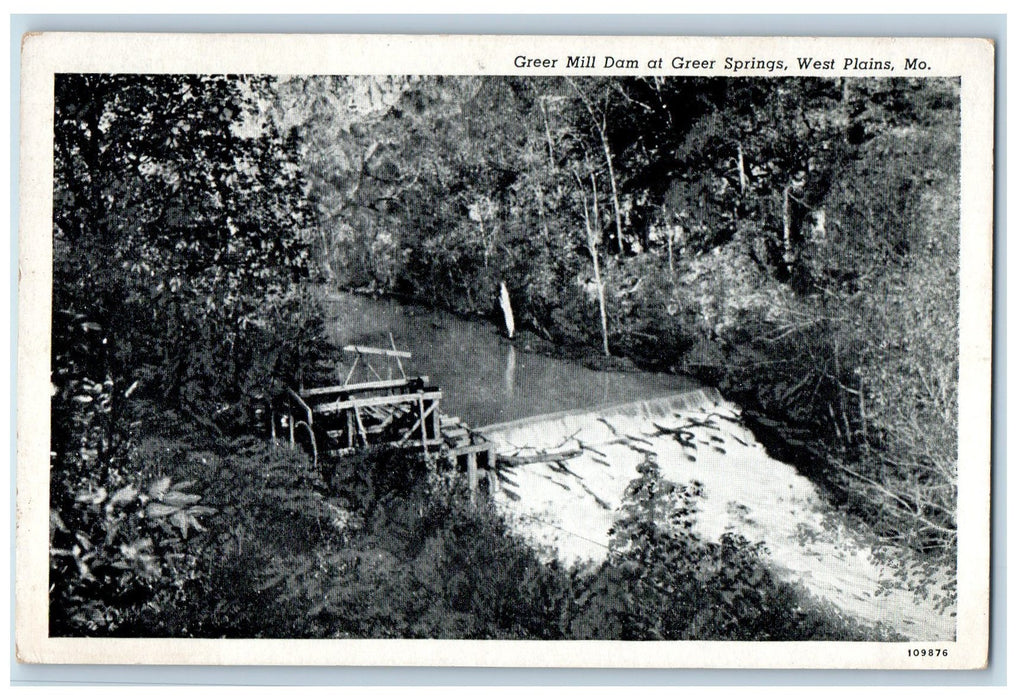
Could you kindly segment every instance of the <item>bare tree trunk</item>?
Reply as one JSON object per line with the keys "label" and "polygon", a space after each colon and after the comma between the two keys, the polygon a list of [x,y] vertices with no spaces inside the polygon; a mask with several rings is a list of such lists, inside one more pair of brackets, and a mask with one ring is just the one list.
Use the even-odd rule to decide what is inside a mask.
{"label": "bare tree trunk", "polygon": [[[580,179],[574,172],[578,184],[580,193],[583,199],[583,210],[588,246],[590,250],[594,271],[594,278],[597,289],[600,315],[603,350],[605,356],[610,357],[604,288],[600,272],[598,250],[594,227],[591,223],[588,201]],[[599,222],[599,212],[596,202],[596,183],[595,178],[591,172],[591,180],[594,190],[593,206],[594,210],[594,220]]]}
{"label": "bare tree trunk", "polygon": [[611,188],[615,225],[615,235],[618,252],[622,252],[622,230],[619,199],[617,190],[616,179],[613,167],[613,159],[603,126],[599,130],[609,174],[609,181]]}
{"label": "bare tree trunk", "polygon": [[514,337],[515,324],[514,321],[514,316],[508,290],[503,280],[500,286],[500,305],[503,312],[507,335],[510,339]]}
{"label": "bare tree trunk", "polygon": [[332,248],[329,244],[326,234],[323,228],[320,232],[322,243],[322,251],[321,260],[324,264],[329,281],[335,281],[335,275],[330,262],[329,259],[332,253]]}
{"label": "bare tree trunk", "polygon": [[673,252],[673,241],[674,235],[673,228],[669,225],[667,229],[668,259],[669,272],[673,280],[674,275]]}
{"label": "bare tree trunk", "polygon": [[791,235],[790,198],[790,185],[786,185],[783,191],[783,242],[784,252],[783,256],[786,268],[790,272],[793,260]]}
{"label": "bare tree trunk", "polygon": [[747,178],[745,166],[743,148],[740,141],[737,146],[738,154],[738,159],[737,163],[739,176],[740,192],[744,195],[747,188]]}
{"label": "bare tree trunk", "polygon": [[570,78],[565,78],[580,98],[590,116],[599,137],[604,154],[609,176],[609,183],[611,187],[613,210],[614,208],[615,238],[618,252],[622,252],[623,244],[623,239],[620,209],[620,204],[618,196],[616,178],[613,166],[613,158],[608,140],[606,136],[606,111],[598,118],[588,97],[581,91],[576,83]]}
{"label": "bare tree trunk", "polygon": [[553,164],[555,160],[553,140],[549,125],[549,121],[545,105],[542,98],[538,101],[543,118],[545,132],[548,148],[548,152],[551,163]]}

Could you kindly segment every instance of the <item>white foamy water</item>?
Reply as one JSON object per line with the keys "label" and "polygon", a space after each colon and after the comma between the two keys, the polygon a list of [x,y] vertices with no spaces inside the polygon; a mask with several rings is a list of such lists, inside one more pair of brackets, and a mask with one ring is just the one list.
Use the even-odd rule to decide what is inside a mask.
{"label": "white foamy water", "polygon": [[[704,537],[716,541],[727,529],[766,543],[770,565],[786,580],[802,583],[809,590],[863,621],[885,625],[914,640],[953,640],[956,622],[950,611],[937,612],[930,601],[916,601],[911,593],[900,590],[881,591],[880,581],[892,575],[871,560],[871,537],[829,507],[816,487],[791,466],[770,458],[748,429],[741,424],[739,409],[712,390],[695,390],[679,395],[603,409],[596,412],[578,411],[499,424],[480,429],[506,455],[525,455],[538,450],[583,451],[562,462],[567,471],[550,464],[534,463],[516,466],[504,473],[496,501],[519,532],[567,564],[603,560],[608,553],[609,533],[629,482],[639,476],[636,467],[650,454],[658,463],[662,477],[677,483],[699,482],[704,486],[696,525]],[[692,436],[687,447],[659,429],[686,428]]]}

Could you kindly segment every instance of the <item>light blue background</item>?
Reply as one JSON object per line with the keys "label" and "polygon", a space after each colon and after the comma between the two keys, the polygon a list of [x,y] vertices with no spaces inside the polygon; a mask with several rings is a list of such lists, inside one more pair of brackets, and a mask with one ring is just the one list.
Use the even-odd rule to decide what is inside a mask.
{"label": "light blue background", "polygon": [[[990,665],[987,670],[972,672],[946,671],[938,672],[517,669],[87,666],[37,666],[16,664],[11,630],[11,684],[81,683],[85,684],[420,685],[1005,685],[1006,681],[1006,552],[1005,319],[1006,201],[1005,197],[1006,105],[1006,17],[1002,15],[360,15],[11,15],[11,232],[17,231],[18,111],[21,36],[27,31],[105,31],[313,33],[470,33],[501,34],[907,36],[982,37],[996,40],[997,80],[996,188],[994,346],[993,519]],[[10,243],[12,357],[17,335],[17,237],[12,235]],[[11,621],[14,617],[14,471],[11,467]],[[10,460],[15,463],[16,367],[12,364],[10,377],[12,410]]]}

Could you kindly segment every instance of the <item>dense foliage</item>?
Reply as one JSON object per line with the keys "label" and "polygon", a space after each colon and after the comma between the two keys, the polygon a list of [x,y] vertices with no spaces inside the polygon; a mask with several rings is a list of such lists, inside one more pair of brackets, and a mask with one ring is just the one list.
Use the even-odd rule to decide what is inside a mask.
{"label": "dense foliage", "polygon": [[[199,528],[205,505],[184,516],[165,510],[200,497],[165,485],[166,465],[139,465],[139,438],[147,434],[154,414],[166,410],[205,429],[227,434],[252,429],[262,420],[269,396],[303,364],[300,355],[313,355],[320,320],[307,312],[297,283],[308,271],[302,180],[295,161],[295,141],[259,119],[258,105],[265,81],[226,77],[171,76],[61,75],[56,78],[54,177],[54,250],[51,473],[52,549],[72,557],[73,567],[57,554],[52,557],[51,598],[61,614],[51,618],[54,633],[77,627],[91,612],[130,594],[133,604],[166,605],[169,590],[190,576],[188,533]],[[112,631],[125,621],[109,619],[98,626]],[[177,494],[178,503],[166,503],[163,492]]]}
{"label": "dense foliage", "polygon": [[[180,449],[174,461],[175,474],[206,494],[212,513],[204,519],[209,535],[193,547],[190,577],[177,579],[171,604],[145,606],[111,632],[117,635],[288,638],[649,639],[881,639],[886,632],[860,626],[790,585],[779,582],[760,561],[760,545],[727,536],[721,544],[705,542],[693,531],[695,487],[680,488],[659,478],[654,464],[644,465],[644,476],[633,482],[614,541],[615,553],[605,564],[567,569],[545,558],[511,532],[503,518],[487,505],[471,506],[464,481],[447,462],[382,448],[369,451],[338,467],[334,491],[327,489],[302,453],[256,440],[215,438],[197,449]],[[179,429],[159,434],[161,448],[183,437]],[[675,517],[660,519],[673,505]]]}

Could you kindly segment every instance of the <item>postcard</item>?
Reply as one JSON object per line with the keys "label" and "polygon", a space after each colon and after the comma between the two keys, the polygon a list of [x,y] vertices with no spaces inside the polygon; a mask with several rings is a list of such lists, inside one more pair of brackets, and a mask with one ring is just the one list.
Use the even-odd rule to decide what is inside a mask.
{"label": "postcard", "polygon": [[987,664],[989,609],[994,45],[985,39],[713,37],[98,34],[41,33],[23,38],[20,171],[16,636],[18,660],[29,663],[709,668],[975,669]]}

